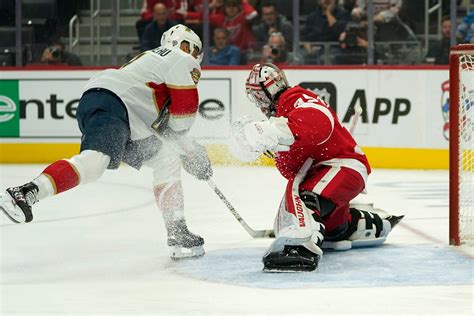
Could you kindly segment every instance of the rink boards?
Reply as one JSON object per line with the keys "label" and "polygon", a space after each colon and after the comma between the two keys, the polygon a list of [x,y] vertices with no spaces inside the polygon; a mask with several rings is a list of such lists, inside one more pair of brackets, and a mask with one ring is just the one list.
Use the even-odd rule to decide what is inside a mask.
{"label": "rink boards", "polygon": [[[345,126],[349,126],[353,117],[353,107],[359,103],[364,111],[355,130],[355,137],[367,155],[373,167],[392,168],[411,168],[448,169],[448,111],[449,73],[446,67],[355,67],[347,68],[341,67],[321,68],[299,67],[285,70],[291,85],[299,84],[317,93],[332,106]],[[70,156],[78,152],[80,133],[74,116],[82,89],[88,79],[101,69],[75,70],[63,70],[53,70],[0,71],[0,163],[20,163],[45,162]],[[208,146],[213,163],[238,163],[227,151],[226,140],[229,136],[232,123],[245,115],[257,118],[263,117],[245,96],[244,85],[249,70],[239,67],[230,69],[204,69],[198,88],[200,97],[199,113],[191,132]],[[272,164],[270,160],[262,159],[256,164]]]}

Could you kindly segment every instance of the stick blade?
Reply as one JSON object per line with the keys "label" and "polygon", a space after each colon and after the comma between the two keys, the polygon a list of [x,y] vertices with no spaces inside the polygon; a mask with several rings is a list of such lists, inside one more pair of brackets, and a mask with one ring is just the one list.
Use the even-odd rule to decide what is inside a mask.
{"label": "stick blade", "polygon": [[271,229],[267,230],[256,230],[248,233],[254,238],[275,238],[275,235],[273,230]]}

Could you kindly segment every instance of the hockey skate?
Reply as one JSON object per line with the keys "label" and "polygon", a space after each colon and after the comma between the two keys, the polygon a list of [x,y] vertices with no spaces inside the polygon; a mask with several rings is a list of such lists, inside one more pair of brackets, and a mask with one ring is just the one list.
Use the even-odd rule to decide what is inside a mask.
{"label": "hockey skate", "polygon": [[388,235],[395,226],[403,219],[404,215],[398,216],[391,215],[384,218],[381,218],[372,208],[371,211],[365,210],[361,210],[354,208],[350,208],[352,219],[345,230],[336,234],[327,234],[322,244],[322,249],[347,250],[352,248],[369,247],[381,245],[385,242]]}
{"label": "hockey skate", "polygon": [[167,225],[168,237],[167,243],[171,248],[170,257],[174,260],[179,260],[189,258],[197,258],[203,256],[205,252],[203,247],[204,243],[204,239],[200,236],[192,233],[188,230],[185,220],[182,219],[174,221]]}
{"label": "hockey skate", "polygon": [[0,208],[7,216],[11,220],[16,223],[26,223],[32,221],[33,217],[32,212],[32,205],[37,202],[38,188],[34,183],[30,182],[22,186],[7,188],[5,192],[0,196]]}

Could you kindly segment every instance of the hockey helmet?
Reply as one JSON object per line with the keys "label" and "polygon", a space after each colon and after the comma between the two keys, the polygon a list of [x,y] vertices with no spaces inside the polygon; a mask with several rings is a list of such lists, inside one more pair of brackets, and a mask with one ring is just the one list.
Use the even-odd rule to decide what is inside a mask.
{"label": "hockey helmet", "polygon": [[180,48],[182,42],[186,42],[189,44],[190,54],[201,62],[202,58],[202,43],[198,35],[192,30],[188,27],[181,24],[179,24],[170,28],[165,32],[163,34],[161,38],[161,46],[168,47],[176,47]]}
{"label": "hockey helmet", "polygon": [[268,117],[276,115],[276,102],[280,94],[288,88],[289,84],[283,71],[273,64],[269,63],[262,64],[255,64],[252,69],[246,81],[246,89],[247,97]]}

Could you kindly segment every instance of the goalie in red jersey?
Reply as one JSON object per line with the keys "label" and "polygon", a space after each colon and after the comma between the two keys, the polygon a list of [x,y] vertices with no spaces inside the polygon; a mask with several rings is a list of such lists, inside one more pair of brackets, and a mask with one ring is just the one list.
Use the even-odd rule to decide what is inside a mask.
{"label": "goalie in red jersey", "polygon": [[274,225],[276,238],[264,256],[263,261],[265,271],[312,271],[316,268],[323,254],[321,248],[330,248],[338,250],[382,244],[392,229],[404,216],[391,216],[382,218],[374,212],[349,207],[349,202],[365,189],[370,169],[367,158],[347,129],[341,125],[336,115],[326,103],[314,93],[299,86],[290,87],[283,71],[273,64],[255,64],[246,82],[246,92],[251,101],[267,116],[269,120],[240,123],[235,129],[231,148],[236,155],[242,159],[253,159],[266,152],[273,152],[277,168],[288,181],[287,187],[279,208]]}

